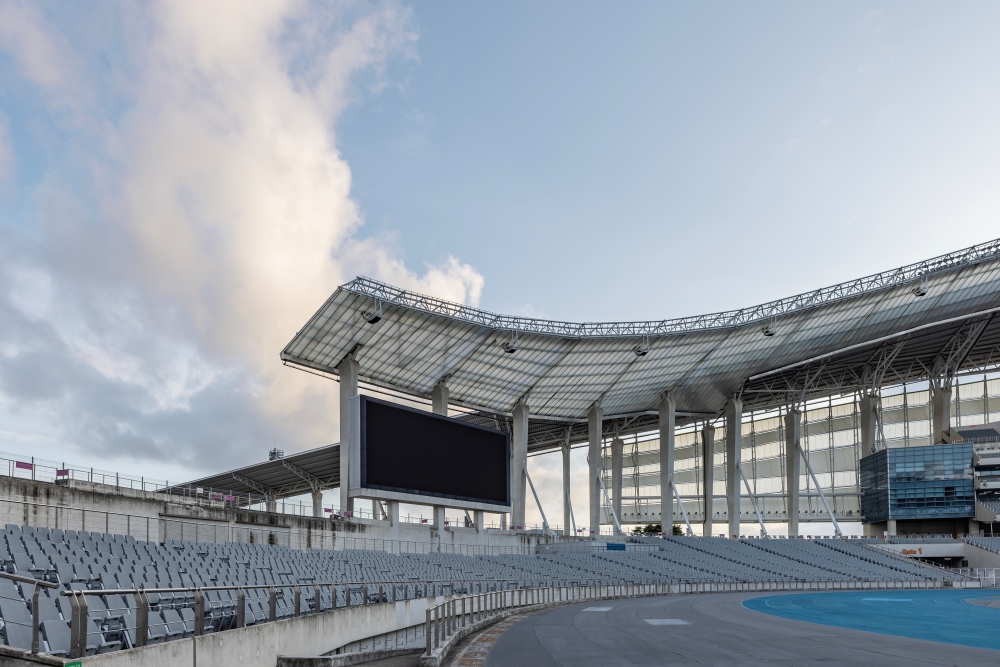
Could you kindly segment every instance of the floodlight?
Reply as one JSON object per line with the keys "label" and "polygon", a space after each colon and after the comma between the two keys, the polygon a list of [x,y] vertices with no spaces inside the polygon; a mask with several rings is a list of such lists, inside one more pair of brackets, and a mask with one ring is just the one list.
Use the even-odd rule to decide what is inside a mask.
{"label": "floodlight", "polygon": [[505,353],[510,354],[516,352],[518,348],[518,331],[513,331],[511,339],[509,342],[503,344],[502,347]]}
{"label": "floodlight", "polygon": [[642,343],[632,348],[632,350],[637,357],[642,357],[647,355],[649,351],[649,341],[647,336],[644,336]]}
{"label": "floodlight", "polygon": [[370,311],[362,311],[362,315],[368,324],[374,324],[378,322],[382,319],[382,306],[381,301],[376,301],[376,308]]}

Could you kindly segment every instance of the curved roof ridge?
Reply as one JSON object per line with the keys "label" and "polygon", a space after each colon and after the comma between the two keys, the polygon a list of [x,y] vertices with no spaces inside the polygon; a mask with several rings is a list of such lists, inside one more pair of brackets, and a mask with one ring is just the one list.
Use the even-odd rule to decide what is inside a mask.
{"label": "curved roof ridge", "polygon": [[924,280],[930,276],[1000,258],[1000,238],[916,263],[823,288],[745,308],[709,314],[650,321],[577,323],[536,318],[503,315],[398,288],[361,275],[338,288],[357,295],[370,297],[378,302],[412,309],[502,331],[558,336],[565,338],[594,338],[640,336],[654,337],[675,334],[734,328],[757,322],[763,322],[791,312],[798,312],[861,295]]}

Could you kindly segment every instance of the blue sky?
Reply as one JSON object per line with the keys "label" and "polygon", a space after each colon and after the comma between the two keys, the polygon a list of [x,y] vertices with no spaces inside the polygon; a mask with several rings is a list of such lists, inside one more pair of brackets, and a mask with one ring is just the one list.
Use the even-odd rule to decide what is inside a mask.
{"label": "blue sky", "polygon": [[[337,285],[359,274],[501,312],[580,321],[676,317],[746,306],[905,264],[999,236],[1000,190],[1000,8],[994,3],[368,3],[156,2],[88,5],[0,2],[0,450],[176,480],[259,460],[274,443],[292,452],[329,443],[337,431],[336,385],[280,366],[278,351]],[[557,460],[532,459],[543,501],[558,512]]]}
{"label": "blue sky", "polygon": [[340,145],[353,170],[355,194],[367,219],[365,233],[392,234],[411,264],[456,255],[486,276],[483,307],[574,320],[660,318],[739,307],[882,270],[996,236],[998,82],[997,7],[989,4],[887,3],[554,3],[521,5],[431,3],[415,6],[416,58],[394,63],[395,84],[373,101],[350,109],[340,124]]}

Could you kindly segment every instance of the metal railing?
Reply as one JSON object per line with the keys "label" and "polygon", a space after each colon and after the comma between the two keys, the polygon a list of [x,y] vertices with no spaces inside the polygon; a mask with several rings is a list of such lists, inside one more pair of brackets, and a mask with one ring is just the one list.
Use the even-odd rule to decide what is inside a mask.
{"label": "metal railing", "polygon": [[[133,476],[70,463],[51,461],[35,457],[0,452],[0,475],[20,479],[62,484],[72,480],[104,485],[118,489],[127,489],[221,503],[228,507],[245,508],[260,511],[267,511],[268,497],[262,494],[237,492],[223,488],[169,485],[169,481],[140,476]],[[277,513],[310,517],[314,515],[312,503],[277,500],[275,504]],[[323,505],[322,517],[340,519],[350,516],[372,518],[371,512],[359,511],[353,513],[343,513],[331,505]]]}
{"label": "metal railing", "polygon": [[983,587],[996,587],[998,584],[998,575],[1000,575],[1000,568],[956,568],[954,571],[962,575],[979,581]]}
{"label": "metal railing", "polygon": [[454,597],[448,601],[427,609],[425,624],[425,656],[430,657],[437,653],[439,661],[446,654],[450,643],[466,628],[477,628],[514,611],[544,605],[563,604],[616,597],[637,597],[669,593],[669,583],[661,581],[655,582],[621,582],[613,583],[593,581],[582,585],[569,586],[568,582],[561,585],[486,592]]}
{"label": "metal railing", "polygon": [[[342,581],[289,584],[262,584],[168,588],[81,589],[59,591],[71,608],[68,658],[80,658],[94,652],[138,647],[185,636],[201,636],[207,632],[218,632],[285,618],[359,606],[447,595],[469,594],[508,589],[522,585],[518,580],[400,580],[376,582]],[[38,586],[32,600],[34,652],[39,652]],[[60,588],[56,584],[0,572],[0,577],[50,588]],[[95,629],[91,623],[92,608],[99,610],[100,626]],[[191,614],[168,617],[162,613],[189,610]],[[118,640],[106,641],[105,633],[116,635]],[[62,653],[49,647],[48,653]],[[115,595],[126,605],[122,608]]]}
{"label": "metal railing", "polygon": [[[40,623],[40,608],[39,599],[42,588],[59,588],[56,584],[27,577],[10,574],[0,571],[0,577],[17,582],[33,585],[31,617],[31,621],[30,626],[32,635],[31,644],[31,650],[32,654],[38,654],[40,646],[40,635],[39,631]],[[4,624],[19,625],[24,625],[13,619],[4,617]]]}
{"label": "metal railing", "polygon": [[[431,607],[426,616],[427,651],[437,650],[461,629],[497,616],[512,608],[614,597],[707,592],[908,588],[938,588],[948,585],[941,581],[799,581],[777,580],[735,581],[646,579],[642,580],[574,579],[555,580],[531,579],[344,581],[182,587],[60,590],[59,596],[69,604],[69,645],[53,646],[57,639],[48,635],[50,626],[45,626],[49,647],[43,652],[40,639],[41,588],[59,589],[56,583],[0,572],[0,578],[34,585],[31,602],[32,653],[68,654],[69,659],[125,648],[136,648],[168,640],[223,631],[276,620],[346,608],[439,596],[453,596],[448,602]],[[5,623],[18,625],[16,618],[4,619]],[[65,618],[67,606],[60,605]]]}
{"label": "metal railing", "polygon": [[[408,291],[365,277],[359,277],[339,287],[337,291],[346,291],[364,297],[370,297],[374,302],[447,317],[496,330],[558,336],[564,338],[589,338],[659,336],[690,332],[731,328],[817,307],[826,304],[897,286],[919,283],[935,275],[997,259],[1000,255],[1000,240],[995,240],[913,264],[805,293],[738,310],[658,321],[590,323],[576,323],[496,314],[437,298]],[[282,354],[283,360],[294,361],[289,355],[290,343]]]}
{"label": "metal railing", "polygon": [[551,586],[494,591],[456,597],[428,609],[425,620],[425,652],[421,664],[441,664],[453,644],[470,632],[487,625],[505,616],[534,607],[579,603],[606,599],[700,593],[783,591],[808,591],[941,588],[945,584],[941,581],[790,581],[786,580],[709,582],[649,580],[621,581],[596,580],[583,582],[556,582]]}

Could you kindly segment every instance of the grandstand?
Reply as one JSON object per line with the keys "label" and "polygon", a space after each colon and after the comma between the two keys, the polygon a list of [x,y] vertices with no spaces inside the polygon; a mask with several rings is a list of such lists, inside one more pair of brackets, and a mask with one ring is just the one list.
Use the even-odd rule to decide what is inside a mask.
{"label": "grandstand", "polygon": [[[9,456],[0,483],[0,520],[7,523],[0,546],[0,655],[38,664],[53,657],[153,660],[155,646],[192,646],[155,654],[164,666],[189,663],[165,655],[201,656],[202,664],[272,665],[289,646],[319,654],[375,646],[430,654],[469,617],[487,623],[510,606],[637,595],[729,591],[974,587],[997,580],[1000,539],[992,537],[1000,502],[1000,381],[994,352],[1000,347],[1000,240],[844,284],[734,312],[655,322],[573,324],[495,315],[359,278],[339,288],[281,352],[284,364],[338,379],[342,416],[339,442],[225,471],[177,485]],[[525,525],[529,478],[527,456],[561,450],[564,462],[562,526],[550,524],[540,503],[541,527]],[[589,448],[588,505],[578,528],[569,499],[568,452],[580,444]],[[663,523],[667,536],[626,536],[629,524]],[[802,538],[802,528],[812,521],[830,524],[838,537]],[[427,506],[431,517],[409,521],[399,513],[401,502]],[[842,538],[844,522],[864,522],[865,539]],[[339,489],[339,503],[323,505],[323,491]],[[676,524],[686,536],[668,535]]]}
{"label": "grandstand", "polygon": [[[907,582],[938,586],[966,579],[962,576],[880,553],[861,541],[821,539],[636,538],[635,544],[654,547],[633,552],[601,551],[585,554],[466,556],[451,554],[397,554],[359,550],[299,550],[263,545],[202,543],[167,540],[162,544],[138,541],[130,536],[8,525],[4,530],[0,556],[7,573],[23,579],[0,578],[0,609],[6,646],[28,650],[32,648],[32,614],[37,612],[41,653],[69,656],[73,610],[67,591],[88,591],[87,654],[103,653],[285,619],[307,613],[428,596],[483,591],[618,583],[705,584],[761,582]],[[54,584],[35,598],[31,579]],[[197,612],[195,594],[204,589],[204,609]],[[141,611],[135,595],[144,589],[147,607]],[[244,589],[241,601],[236,587]]]}

